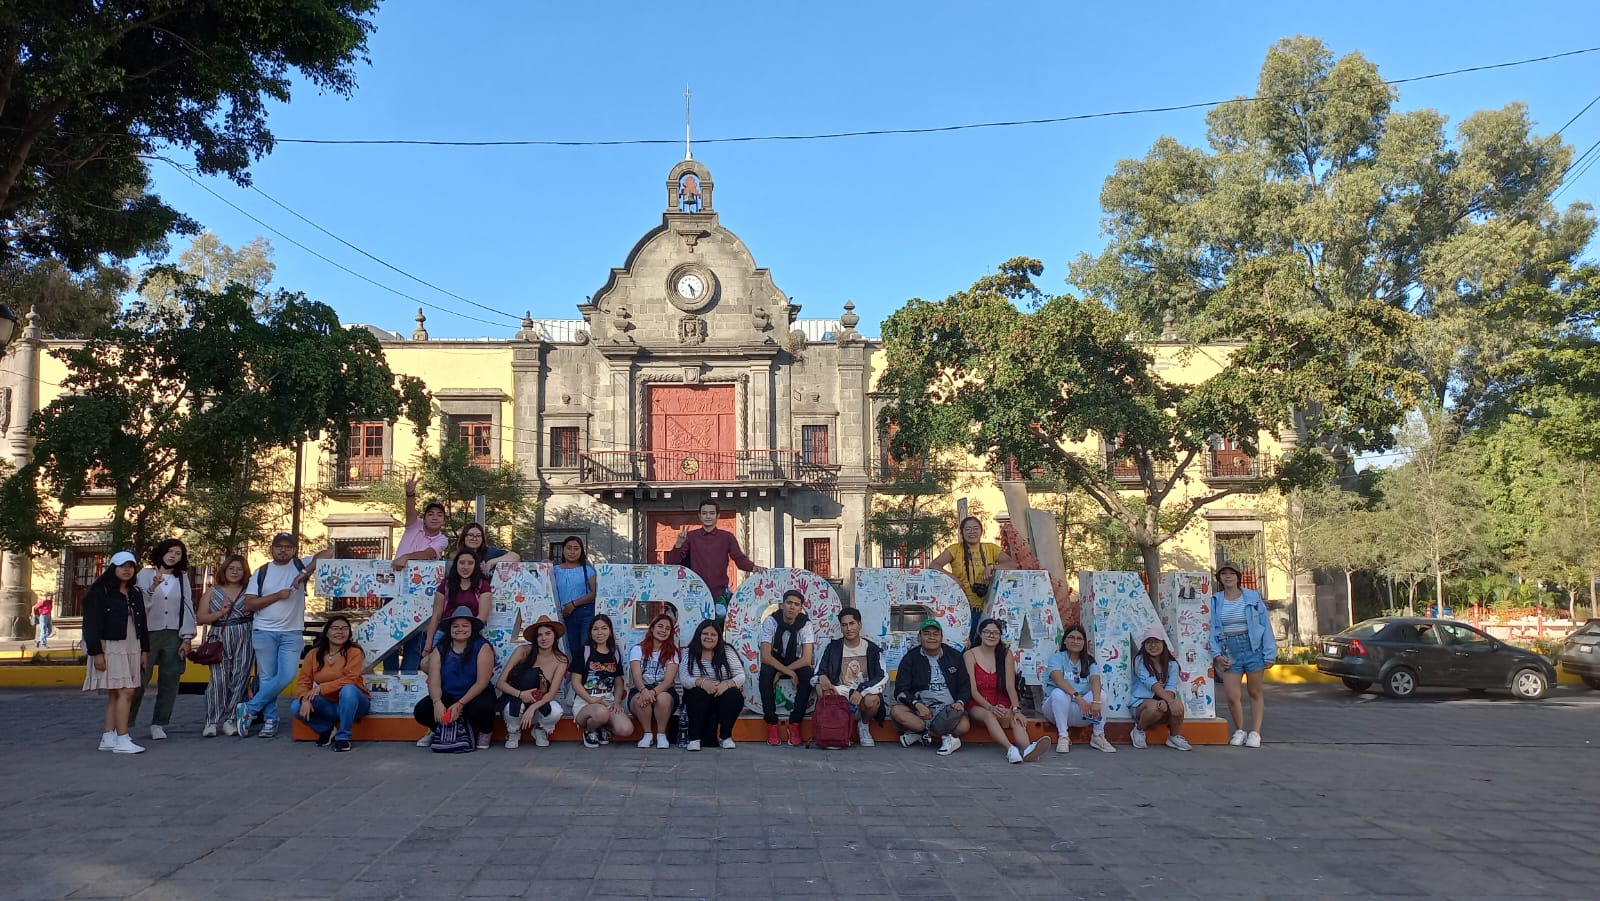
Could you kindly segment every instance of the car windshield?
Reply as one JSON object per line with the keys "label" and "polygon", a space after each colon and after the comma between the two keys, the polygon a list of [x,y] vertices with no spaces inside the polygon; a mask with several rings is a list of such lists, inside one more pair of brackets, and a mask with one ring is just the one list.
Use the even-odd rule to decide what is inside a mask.
{"label": "car windshield", "polygon": [[1372,638],[1388,624],[1379,620],[1369,620],[1354,625],[1339,633],[1341,637],[1358,638]]}
{"label": "car windshield", "polygon": [[1569,637],[1590,636],[1600,637],[1600,620],[1591,620],[1584,625],[1573,632]]}

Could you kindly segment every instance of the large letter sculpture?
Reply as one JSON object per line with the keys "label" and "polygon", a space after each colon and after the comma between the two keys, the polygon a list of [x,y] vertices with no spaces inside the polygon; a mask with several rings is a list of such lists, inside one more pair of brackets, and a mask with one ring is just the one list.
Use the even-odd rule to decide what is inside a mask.
{"label": "large letter sculpture", "polygon": [[597,598],[594,612],[608,615],[613,622],[616,641],[623,654],[644,637],[648,621],[635,621],[635,607],[639,605],[668,604],[678,624],[677,644],[684,646],[701,620],[716,618],[715,604],[704,581],[689,568],[678,565],[600,564],[597,568]]}
{"label": "large letter sculpture", "polygon": [[[766,617],[775,611],[785,592],[792,589],[801,591],[806,600],[806,614],[818,637],[813,661],[819,661],[828,643],[841,637],[838,617],[842,604],[831,582],[807,569],[777,568],[748,576],[729,600],[724,638],[739,654],[746,671],[745,697],[747,710],[761,712],[758,681],[760,667],[759,638],[760,628]],[[788,679],[777,682],[777,706],[783,711],[791,710],[792,696]]]}
{"label": "large letter sculpture", "polygon": [[997,571],[991,589],[985,615],[1005,623],[1004,635],[1013,656],[1016,670],[1028,685],[1044,685],[1045,666],[1049,658],[1059,647],[1064,631],[1049,573],[1039,570]]}
{"label": "large letter sculpture", "polygon": [[1158,628],[1166,641],[1166,630],[1156,612],[1138,574],[1129,572],[1082,572],[1080,576],[1081,620],[1089,629],[1104,694],[1103,715],[1109,719],[1130,719],[1131,662],[1140,633],[1151,627]]}
{"label": "large letter sculpture", "polygon": [[1185,683],[1184,699],[1187,718],[1215,718],[1214,678],[1211,667],[1212,661],[1209,645],[1211,589],[1209,573],[1163,573],[1158,594],[1160,613],[1168,632],[1175,640],[1173,651],[1179,662]]}
{"label": "large letter sculpture", "polygon": [[[918,644],[918,626],[923,616],[941,620],[945,643],[964,650],[970,622],[970,606],[959,584],[945,572],[932,569],[875,568],[854,570],[853,605],[862,611],[863,625],[862,634],[878,643],[884,650],[884,665],[892,677],[905,653]],[[920,607],[926,612],[896,621],[895,608]]]}

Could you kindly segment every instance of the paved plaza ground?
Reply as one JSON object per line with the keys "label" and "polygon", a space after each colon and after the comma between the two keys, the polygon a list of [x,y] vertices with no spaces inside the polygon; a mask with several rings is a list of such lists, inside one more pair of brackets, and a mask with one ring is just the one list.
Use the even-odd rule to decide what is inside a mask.
{"label": "paved plaza ground", "polygon": [[630,744],[591,750],[572,744],[446,757],[401,744],[365,744],[342,756],[288,739],[199,738],[200,698],[181,696],[172,738],[135,757],[97,752],[100,700],[63,689],[0,689],[0,760],[5,761],[5,841],[0,846],[0,898],[279,899],[310,898],[855,898],[1595,898],[1600,885],[1600,694],[1562,686],[1541,704],[1437,692],[1407,703],[1354,695],[1332,685],[1270,685],[1265,747],[1097,752],[1082,746],[1035,764],[1008,766],[992,746],[970,745],[948,759],[898,745],[830,752],[744,745],[733,751],[641,751]]}

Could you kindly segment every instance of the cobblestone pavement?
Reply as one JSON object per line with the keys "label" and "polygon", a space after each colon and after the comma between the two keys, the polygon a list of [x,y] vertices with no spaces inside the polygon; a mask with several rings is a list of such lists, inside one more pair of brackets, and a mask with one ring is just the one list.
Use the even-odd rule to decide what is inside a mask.
{"label": "cobblestone pavement", "polygon": [[11,899],[416,898],[907,898],[1593,898],[1600,894],[1600,694],[1563,687],[1541,704],[1440,692],[1407,703],[1350,694],[1333,685],[1271,685],[1263,749],[1201,748],[1187,755],[1162,748],[1105,755],[1086,748],[1012,767],[990,746],[968,746],[949,759],[895,745],[831,752],[744,745],[733,751],[641,751],[630,744],[591,750],[572,744],[444,757],[401,744],[366,744],[345,755],[279,739],[199,738],[200,698],[181,696],[171,739],[136,757],[97,752],[100,699],[61,689],[0,690],[0,756],[6,771],[0,897]]}

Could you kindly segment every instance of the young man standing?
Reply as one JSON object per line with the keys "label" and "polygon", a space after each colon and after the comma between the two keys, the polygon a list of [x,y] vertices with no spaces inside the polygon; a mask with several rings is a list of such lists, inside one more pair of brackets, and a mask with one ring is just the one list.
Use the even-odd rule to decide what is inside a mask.
{"label": "young man standing", "polygon": [[763,621],[759,637],[760,666],[758,683],[764,718],[768,726],[768,744],[775,747],[781,743],[776,708],[776,680],[787,676],[793,681],[795,693],[789,718],[788,739],[792,747],[802,746],[800,725],[804,718],[812,690],[813,661],[816,642],[815,630],[804,613],[805,599],[800,591],[791,589],[785,592],[778,610]]}
{"label": "young man standing", "polygon": [[255,715],[262,714],[265,720],[259,737],[270,738],[277,734],[277,700],[280,693],[296,677],[304,641],[306,584],[314,571],[318,560],[331,556],[332,550],[328,548],[306,558],[296,558],[298,540],[289,532],[280,532],[271,542],[271,562],[263,565],[248,579],[243,598],[245,609],[253,613],[252,644],[257,658],[258,693],[235,710],[237,734],[244,738]]}
{"label": "young man standing", "polygon": [[902,731],[901,744],[909,747],[932,736],[941,738],[938,755],[947,756],[962,746],[958,736],[969,731],[970,721],[965,713],[972,693],[961,653],[943,644],[942,626],[936,618],[923,621],[919,633],[920,649],[906,654],[900,663],[894,685],[896,704],[890,712],[894,722]]}
{"label": "young man standing", "polygon": [[[435,501],[428,502],[419,518],[417,510],[417,479],[411,476],[405,483],[406,505],[406,525],[391,565],[395,571],[403,571],[409,561],[440,559],[448,549],[449,539],[443,530],[447,511],[442,503]],[[416,673],[420,665],[423,647],[428,636],[420,629],[382,659],[384,673]]]}
{"label": "young man standing", "polygon": [[665,553],[664,560],[667,564],[686,565],[703,579],[716,603],[717,619],[719,623],[725,618],[728,601],[731,595],[727,572],[730,560],[742,571],[756,573],[765,572],[766,568],[756,564],[742,551],[734,534],[717,528],[719,506],[715,501],[707,500],[700,504],[698,512],[701,528],[683,527],[674,546]]}
{"label": "young man standing", "polygon": [[864,748],[875,744],[870,731],[870,724],[883,713],[882,694],[888,680],[882,661],[882,649],[874,643],[861,637],[861,614],[855,607],[844,607],[839,615],[843,639],[829,643],[817,667],[816,683],[820,692],[837,692],[848,700],[857,713],[859,742]]}

